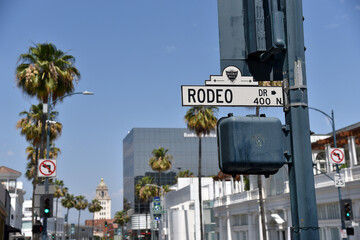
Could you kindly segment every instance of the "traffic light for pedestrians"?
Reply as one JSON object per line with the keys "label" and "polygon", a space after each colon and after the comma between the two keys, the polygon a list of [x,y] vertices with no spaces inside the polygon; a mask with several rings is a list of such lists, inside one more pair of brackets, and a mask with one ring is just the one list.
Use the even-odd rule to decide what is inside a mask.
{"label": "traffic light for pedestrians", "polygon": [[40,217],[45,218],[51,218],[53,215],[53,195],[51,194],[43,194],[45,195],[41,195],[40,200]]}
{"label": "traffic light for pedestrians", "polygon": [[32,233],[41,233],[43,229],[43,227],[40,223],[38,224],[34,224],[32,227]]}
{"label": "traffic light for pedestrians", "polygon": [[284,153],[286,148],[286,139],[281,122],[276,118],[251,116],[241,117],[229,115],[228,117],[221,118],[218,122],[217,129],[219,160],[219,166],[223,173],[230,174],[251,174],[268,176],[274,174],[285,164],[286,160]]}
{"label": "traffic light for pedestrians", "polygon": [[352,200],[350,199],[342,199],[341,202],[341,212],[344,220],[347,221],[353,220],[352,204]]}

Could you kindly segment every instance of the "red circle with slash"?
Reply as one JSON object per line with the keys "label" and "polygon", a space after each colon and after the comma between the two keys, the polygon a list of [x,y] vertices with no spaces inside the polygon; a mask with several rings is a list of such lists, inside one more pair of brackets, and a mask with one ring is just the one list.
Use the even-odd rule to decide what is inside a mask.
{"label": "red circle with slash", "polygon": [[[42,162],[39,167],[39,171],[44,175],[46,176],[50,176],[55,172],[56,168],[56,167],[55,163],[50,160],[46,160]],[[47,166],[45,163],[51,163],[49,164],[53,165],[53,170],[51,170],[51,169],[48,164]],[[46,173],[42,171],[42,167],[43,167],[48,170],[48,173]]]}
{"label": "red circle with slash", "polygon": [[333,162],[337,163],[341,163],[344,159],[344,155],[343,151],[342,151],[339,149],[335,149],[333,150],[332,150],[331,154],[331,158],[333,161]]}

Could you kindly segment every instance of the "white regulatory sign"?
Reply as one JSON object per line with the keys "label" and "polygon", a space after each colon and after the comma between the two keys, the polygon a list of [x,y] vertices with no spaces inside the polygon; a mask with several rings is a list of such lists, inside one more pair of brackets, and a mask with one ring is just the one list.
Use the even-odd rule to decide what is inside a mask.
{"label": "white regulatory sign", "polygon": [[335,187],[345,187],[345,179],[344,174],[335,174],[334,177]]}
{"label": "white regulatory sign", "polygon": [[39,159],[38,164],[38,177],[56,177],[56,160],[52,159]]}
{"label": "white regulatory sign", "polygon": [[330,162],[333,164],[338,164],[340,165],[345,164],[345,159],[344,148],[330,148]]}
{"label": "white regulatory sign", "polygon": [[248,86],[208,86],[182,86],[182,105],[185,106],[245,106],[254,107],[258,106],[269,107],[283,107],[283,94],[282,87],[270,87]]}

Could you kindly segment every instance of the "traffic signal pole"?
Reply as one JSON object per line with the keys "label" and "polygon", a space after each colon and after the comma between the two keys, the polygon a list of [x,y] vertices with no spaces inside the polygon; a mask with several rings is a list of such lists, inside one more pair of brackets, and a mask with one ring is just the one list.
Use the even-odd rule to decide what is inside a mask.
{"label": "traffic signal pole", "polygon": [[303,25],[302,4],[302,0],[287,0],[280,2],[285,3],[285,13],[287,48],[284,66],[284,88],[286,97],[285,106],[285,116],[286,124],[290,126],[290,136],[292,161],[289,165],[289,174],[290,194],[292,221],[292,235],[294,240],[306,240],[310,239],[315,240],[319,240],[319,232],[314,181],[311,151],[308,105],[307,90],[305,74],[305,58]]}

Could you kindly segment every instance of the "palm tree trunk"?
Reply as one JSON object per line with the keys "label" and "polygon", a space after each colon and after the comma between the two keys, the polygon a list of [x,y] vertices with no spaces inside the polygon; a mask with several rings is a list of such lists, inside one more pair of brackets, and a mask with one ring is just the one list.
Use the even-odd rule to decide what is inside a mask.
{"label": "palm tree trunk", "polygon": [[198,171],[198,179],[199,177],[198,184],[199,200],[199,204],[200,214],[199,212],[200,220],[200,239],[203,240],[203,223],[202,206],[202,199],[201,176],[201,160],[202,154],[201,147],[202,145],[201,140],[201,136],[199,136],[199,154]]}
{"label": "palm tree trunk", "polygon": [[69,223],[68,225],[69,220],[68,222],[69,216],[69,208],[67,208],[67,218],[65,228],[65,240],[67,235],[68,237],[68,229],[69,225],[68,227]]}
{"label": "palm tree trunk", "polygon": [[80,218],[81,210],[79,210],[78,223],[77,235],[76,239],[79,240],[80,240],[79,236],[80,224]]}
{"label": "palm tree trunk", "polygon": [[92,226],[92,237],[94,240],[94,218],[95,212],[93,213]]}
{"label": "palm tree trunk", "polygon": [[55,238],[56,240],[57,227],[57,223],[58,209],[58,202],[59,198],[56,198],[56,210],[55,221],[54,225],[55,224],[54,228],[54,232]]}

